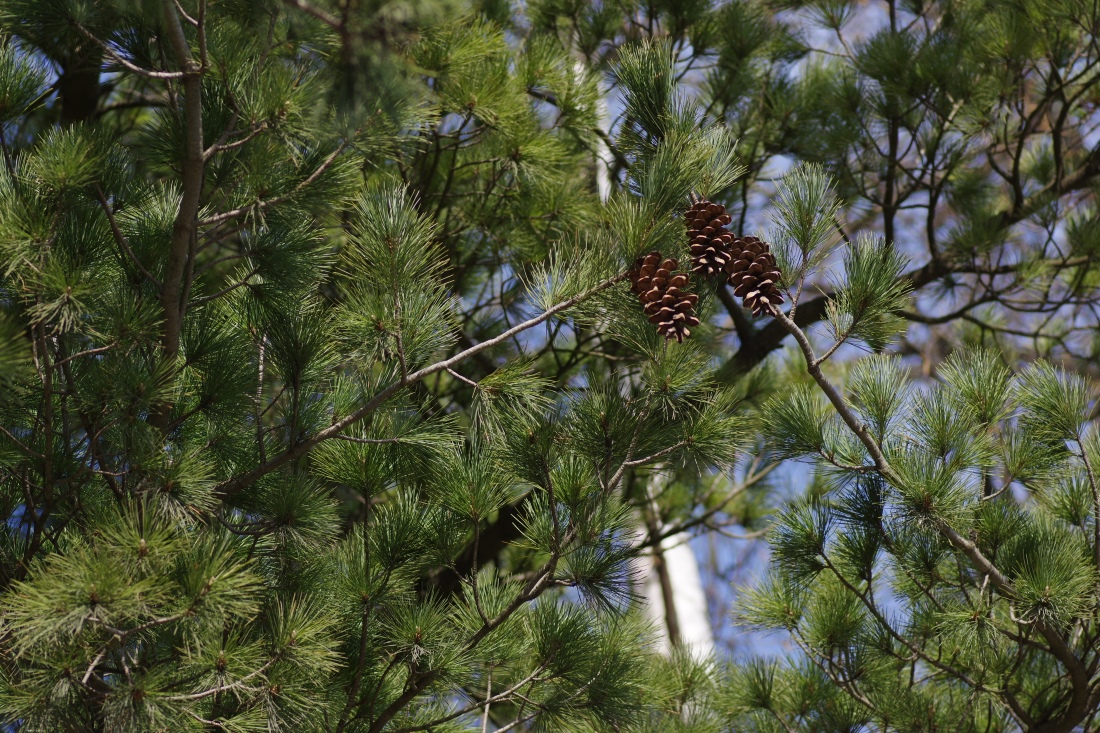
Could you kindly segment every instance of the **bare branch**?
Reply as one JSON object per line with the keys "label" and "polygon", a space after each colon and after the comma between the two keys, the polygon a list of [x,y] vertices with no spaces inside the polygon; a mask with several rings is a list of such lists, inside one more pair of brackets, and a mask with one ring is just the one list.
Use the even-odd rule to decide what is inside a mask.
{"label": "bare branch", "polygon": [[145,69],[132,63],[115,52],[111,46],[91,33],[77,21],[71,20],[72,25],[84,36],[102,48],[108,57],[129,71],[144,77],[156,79],[183,79],[189,72],[185,71],[179,72],[168,72]]}

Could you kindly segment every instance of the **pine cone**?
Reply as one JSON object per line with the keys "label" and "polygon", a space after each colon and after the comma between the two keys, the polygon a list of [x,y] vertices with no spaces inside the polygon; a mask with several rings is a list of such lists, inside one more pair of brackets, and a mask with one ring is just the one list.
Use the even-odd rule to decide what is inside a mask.
{"label": "pine cone", "polygon": [[785,301],[778,287],[781,275],[768,243],[753,236],[735,239],[731,246],[731,259],[727,264],[725,269],[729,274],[729,284],[734,287],[734,295],[743,298],[745,307],[751,309],[754,316],[768,311],[767,306],[780,304]]}
{"label": "pine cone", "polygon": [[691,334],[690,328],[700,323],[695,314],[694,307],[698,301],[698,295],[686,291],[688,275],[674,272],[679,265],[675,259],[665,258],[658,252],[652,252],[638,259],[628,274],[632,292],[637,294],[649,321],[657,325],[657,331],[667,339],[675,338],[680,343]]}
{"label": "pine cone", "polygon": [[685,225],[687,226],[692,258],[692,273],[704,277],[709,277],[723,272],[731,257],[729,249],[734,239],[733,235],[724,228],[732,221],[724,206],[704,199],[693,204],[684,214]]}

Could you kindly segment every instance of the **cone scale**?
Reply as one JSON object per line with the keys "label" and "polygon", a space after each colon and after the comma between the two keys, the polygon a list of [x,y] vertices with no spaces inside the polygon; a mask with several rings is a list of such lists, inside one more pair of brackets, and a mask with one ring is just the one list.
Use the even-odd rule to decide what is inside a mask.
{"label": "cone scale", "polygon": [[730,247],[735,237],[725,228],[733,221],[724,206],[706,200],[702,200],[692,205],[685,213],[684,218],[688,231],[688,237],[692,260],[692,273],[705,278],[721,274],[731,258]]}

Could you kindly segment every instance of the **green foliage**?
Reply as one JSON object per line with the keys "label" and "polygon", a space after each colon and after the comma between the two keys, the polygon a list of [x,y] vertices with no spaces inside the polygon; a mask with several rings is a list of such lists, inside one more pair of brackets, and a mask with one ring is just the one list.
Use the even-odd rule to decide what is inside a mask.
{"label": "green foliage", "polygon": [[899,278],[907,262],[896,248],[877,238],[863,236],[846,249],[844,265],[845,278],[837,283],[835,298],[828,303],[829,325],[836,339],[854,338],[864,341],[872,350],[881,351],[893,336],[905,327],[905,321],[897,314],[908,302],[909,286]]}
{"label": "green foliage", "polygon": [[[1090,370],[1097,360],[1095,84],[1097,10],[1077,1],[898,4],[887,9],[836,0],[613,3],[406,0],[392,3],[0,0],[0,725],[27,731],[622,731],[1067,731],[1095,725],[1100,442]],[[684,344],[661,338],[624,281],[637,256],[656,250],[692,271],[682,212],[702,196],[728,208],[731,235],[769,232],[790,300],[782,316],[754,322],[723,282],[690,276],[700,324]],[[739,533],[767,535],[772,561],[758,584],[737,586],[736,623],[790,642],[777,658],[708,659],[668,638],[677,624],[643,622],[641,574],[671,538],[706,535],[717,562],[741,553]]]}
{"label": "green foliage", "polygon": [[799,167],[785,175],[779,184],[775,201],[776,205],[771,214],[774,226],[771,236],[778,253],[777,260],[788,284],[802,280],[829,256],[836,231],[836,221],[840,208],[829,178],[820,166],[812,164]]}
{"label": "green foliage", "polygon": [[860,412],[880,440],[886,436],[901,407],[906,401],[906,384],[908,376],[897,357],[874,356],[858,362],[849,377],[848,388],[853,406]]}
{"label": "green foliage", "polygon": [[785,395],[778,395],[765,405],[765,411],[770,417],[769,431],[773,440],[774,448],[780,456],[794,458],[815,454],[826,450],[826,432],[831,414],[825,398],[806,385],[799,385]]}
{"label": "green foliage", "polygon": [[[633,541],[639,510],[659,512],[661,532],[689,528],[700,503],[714,522],[759,521],[767,503],[732,481],[755,424],[746,388],[716,383],[709,342],[664,345],[620,284],[626,266],[643,249],[686,250],[677,213],[691,192],[726,191],[743,172],[732,135],[682,97],[667,46],[639,43],[619,64],[645,126],[614,134],[631,171],[606,206],[594,186],[595,150],[605,144],[602,76],[551,33],[515,32],[509,14],[417,3],[383,6],[9,3],[0,8],[7,36],[0,52],[0,390],[0,618],[0,724],[27,730],[460,730],[489,721],[538,729],[639,729],[674,714],[655,702],[709,694],[711,668],[684,655],[674,663],[683,685],[668,686],[639,613],[634,564],[645,549]],[[670,490],[657,500],[642,486],[667,475]]]}
{"label": "green foliage", "polygon": [[1088,409],[1089,391],[1086,381],[1078,375],[1067,374],[1044,361],[1040,361],[1028,368],[1022,375],[1020,387],[1020,400],[1027,413],[1027,422],[1038,433],[1053,440],[1080,440],[1082,434],[1081,427]]}
{"label": "green foliage", "polygon": [[[738,612],[743,624],[787,632],[816,666],[808,674],[793,667],[783,671],[797,677],[823,670],[865,714],[888,716],[901,731],[929,704],[954,710],[961,696],[983,695],[993,706],[1011,698],[1016,719],[1073,720],[1086,713],[1068,706],[1081,660],[1094,659],[1097,651],[1083,630],[1095,623],[1092,599],[1097,588],[1095,480],[1090,474],[1095,441],[1084,438],[1090,388],[1085,380],[1040,362],[1014,376],[990,350],[970,349],[950,356],[939,373],[940,380],[907,398],[905,369],[896,357],[866,357],[848,375],[849,394],[838,407],[847,422],[869,430],[857,437],[869,451],[883,454],[873,467],[841,464],[824,452],[816,460],[835,477],[831,487],[817,498],[793,502],[769,535],[775,563],[765,582],[743,594]],[[810,455],[811,391],[776,404],[775,445]],[[798,719],[800,709],[776,705],[777,671],[773,669],[738,709],[746,717],[766,710],[787,721]],[[990,709],[966,711],[951,729],[1009,725]],[[1034,632],[1050,640],[1056,649],[1023,641]],[[932,667],[940,671],[914,683],[917,668]],[[1038,672],[1057,695],[1034,684]]]}
{"label": "green foliage", "polygon": [[994,352],[984,349],[965,348],[948,356],[939,370],[939,375],[949,388],[952,403],[955,409],[967,409],[985,426],[995,424],[1008,416],[1007,403],[1011,394],[1011,373]]}
{"label": "green foliage", "polygon": [[47,84],[47,72],[39,64],[21,57],[18,48],[9,40],[0,47],[0,109],[0,121],[7,123],[17,120],[43,98]]}

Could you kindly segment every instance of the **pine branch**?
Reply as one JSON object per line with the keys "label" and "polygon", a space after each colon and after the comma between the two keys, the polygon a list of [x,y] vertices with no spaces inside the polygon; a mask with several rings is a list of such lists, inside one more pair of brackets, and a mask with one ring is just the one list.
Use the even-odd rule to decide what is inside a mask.
{"label": "pine branch", "polygon": [[232,142],[227,142],[228,138],[232,133],[232,128],[228,128],[216,142],[205,150],[203,156],[204,161],[209,161],[212,157],[218,153],[230,151],[242,147],[268,129],[267,121],[257,124],[241,138]]}
{"label": "pine branch", "polygon": [[[780,348],[789,333],[780,322],[771,322],[745,338],[738,329],[741,342],[738,352],[719,369],[719,374],[727,378],[750,371],[774,351]],[[946,262],[937,258],[901,276],[898,280],[898,284],[905,284],[915,291],[949,275],[962,274],[995,276],[1014,274],[1018,269],[1016,265],[983,266],[974,262]],[[797,326],[804,328],[825,319],[827,315],[827,306],[834,294],[825,291],[821,296],[800,303],[793,321]],[[1071,268],[1084,266],[1094,262],[1095,258],[1088,256],[1049,259],[1046,264],[1060,268]],[[938,319],[929,319],[914,313],[902,313],[903,317],[922,322],[938,322]],[[1002,219],[1002,225],[1006,228],[1027,217]],[[1097,172],[1090,180],[1100,177],[1100,154],[1098,154]],[[989,302],[997,302],[997,298],[991,298]]]}
{"label": "pine branch", "polygon": [[808,372],[824,393],[848,427],[860,440],[866,448],[879,472],[889,476],[889,467],[884,455],[865,424],[861,422],[843,399],[837,390],[821,371],[820,363],[805,333],[781,311],[773,305],[769,305],[770,312],[782,326],[794,337],[804,356]]}
{"label": "pine branch", "polygon": [[399,437],[380,439],[373,439],[361,438],[344,435],[336,435],[335,439],[359,444],[374,445],[396,444],[401,443],[403,439]]}
{"label": "pine branch", "polygon": [[868,595],[853,584],[846,578],[826,555],[822,555],[823,563],[845,588],[859,599],[861,603],[875,619],[879,625],[896,641],[904,646],[915,655],[934,667],[943,671],[968,685],[977,692],[985,692],[996,695],[1001,694],[1001,690],[987,687],[980,681],[974,679],[958,668],[944,662],[939,658],[929,654],[916,643],[897,632],[883,614],[881,610]]}
{"label": "pine branch", "polygon": [[24,443],[2,426],[0,426],[0,431],[22,451],[29,457],[38,460],[44,460],[44,456],[31,448]]}
{"label": "pine branch", "polygon": [[173,3],[177,11],[184,20],[190,25],[196,29],[200,27],[200,22],[188,14],[182,6],[179,0],[173,0]]}
{"label": "pine branch", "polygon": [[101,347],[97,347],[88,349],[75,353],[55,362],[53,368],[62,367],[74,360],[84,357],[105,353],[117,347],[119,343],[112,343]]}
{"label": "pine branch", "polygon": [[263,201],[258,201],[247,206],[241,207],[209,217],[200,221],[199,225],[203,227],[210,227],[240,216],[263,210],[285,202],[315,182],[335,163],[339,156],[350,145],[350,139],[341,142],[333,152],[304,180],[299,183],[289,193]]}
{"label": "pine branch", "polygon": [[174,80],[183,79],[187,76],[188,72],[168,72],[145,69],[134,64],[116,53],[112,47],[97,37],[75,20],[69,21],[81,34],[101,48],[111,59],[127,70],[140,76],[152,79]]}
{"label": "pine branch", "polygon": [[622,462],[616,471],[609,479],[604,482],[603,490],[609,493],[615,490],[629,466],[635,452],[642,433],[641,427],[643,426],[650,413],[649,405],[647,404],[638,417],[637,422],[639,428],[635,431]]}
{"label": "pine branch", "polygon": [[[855,687],[852,679],[843,679],[837,676],[835,671],[821,661],[820,656],[799,633],[792,633],[792,638],[809,660],[820,670],[839,688],[844,690],[854,699],[873,713],[877,711],[875,704]],[[790,733],[796,732],[784,723],[784,728]]]}
{"label": "pine branch", "polygon": [[365,668],[368,640],[368,626],[370,615],[370,599],[363,599],[363,606],[360,630],[360,640],[355,671],[348,697],[336,727],[335,733],[343,733],[348,722],[349,717],[355,706],[361,685]]}
{"label": "pine branch", "polygon": [[559,313],[622,281],[627,277],[626,272],[611,278],[590,289],[551,307],[541,314],[516,325],[493,338],[471,347],[450,358],[438,362],[407,375],[382,390],[364,405],[311,437],[296,444],[250,472],[221,483],[214,490],[217,495],[228,497],[235,495],[269,473],[305,454],[322,442],[337,437],[348,427],[362,420],[397,392],[422,380],[431,375],[448,369],[483,351],[490,349],[544,322]]}
{"label": "pine branch", "polygon": [[[616,162],[623,170],[630,171],[632,167],[632,163],[619,148],[608,132],[598,126],[593,126],[590,131],[597,135],[607,148],[614,158]],[[526,92],[534,98],[544,101],[560,109],[559,101],[556,94],[533,87],[529,87]]]}
{"label": "pine branch", "polygon": [[222,685],[195,693],[180,695],[167,695],[160,698],[167,701],[181,701],[192,702],[208,698],[220,693],[243,688],[254,692],[258,688],[249,688],[244,683],[253,678],[260,676],[270,668],[280,658],[277,653],[263,665],[232,683],[226,685]]}
{"label": "pine branch", "polygon": [[[577,538],[578,527],[574,525],[551,549],[550,557],[528,581],[524,588],[494,617],[486,621],[464,644],[465,651],[472,650],[489,634],[502,625],[521,607],[537,598],[552,585],[553,574],[565,548]],[[414,682],[375,719],[369,728],[367,733],[380,733],[396,714],[427,688],[435,680],[435,673],[429,673]],[[623,273],[547,311],[566,308],[570,302],[577,302],[626,278],[627,274]],[[627,461],[636,447],[638,439],[637,433],[626,456]],[[618,484],[618,478],[614,479],[604,490],[609,492]],[[507,331],[497,338],[502,341],[511,336]],[[546,313],[525,323],[538,319],[545,320]],[[615,477],[620,477],[625,469],[621,467]],[[648,413],[648,406],[643,412],[642,421]],[[519,324],[518,329],[526,324]]]}
{"label": "pine branch", "polygon": [[[804,356],[808,372],[835,408],[843,421],[868,451],[878,471],[889,482],[897,486],[901,483],[892,470],[877,442],[822,372],[806,335],[800,328],[775,306],[769,306],[771,313],[787,332],[794,337]],[[1086,714],[1093,691],[1090,687],[1088,672],[1081,660],[1076,656],[1059,631],[1043,621],[1037,621],[1036,626],[1048,643],[1052,655],[1064,665],[1071,678],[1072,695],[1068,708],[1059,718],[1034,729],[1042,733],[1070,733]],[[1017,597],[1011,581],[983,554],[977,544],[959,534],[946,520],[940,519],[936,522],[937,528],[957,550],[963,553],[980,572],[989,579],[1001,594],[1010,600]]]}
{"label": "pine branch", "polygon": [[493,704],[510,700],[517,692],[529,683],[534,682],[538,676],[546,669],[545,665],[539,665],[528,675],[519,682],[507,689],[495,695],[488,696],[484,699],[457,710],[445,716],[435,719],[428,723],[397,729],[391,733],[417,733],[421,731],[427,731],[462,716]]}
{"label": "pine branch", "polygon": [[[475,648],[487,635],[507,621],[519,608],[540,596],[550,585],[550,580],[560,558],[558,551],[552,551],[551,557],[529,581],[523,590],[519,593],[493,618],[483,624],[464,644],[464,650],[469,651]],[[374,719],[368,729],[368,733],[380,733],[399,712],[426,689],[436,679],[436,674],[432,672],[423,675],[410,684],[405,691]]]}
{"label": "pine branch", "polygon": [[622,465],[624,470],[643,466],[656,461],[673,453],[689,445],[690,441],[684,440],[643,458],[625,461]]}
{"label": "pine branch", "polygon": [[248,285],[250,280],[258,274],[261,268],[257,265],[241,279],[231,284],[224,287],[215,293],[201,297],[195,300],[192,305],[197,306],[219,299],[240,288]]}
{"label": "pine branch", "polygon": [[324,23],[334,30],[340,31],[343,25],[342,21],[324,10],[302,0],[285,0],[286,4],[299,10]]}

